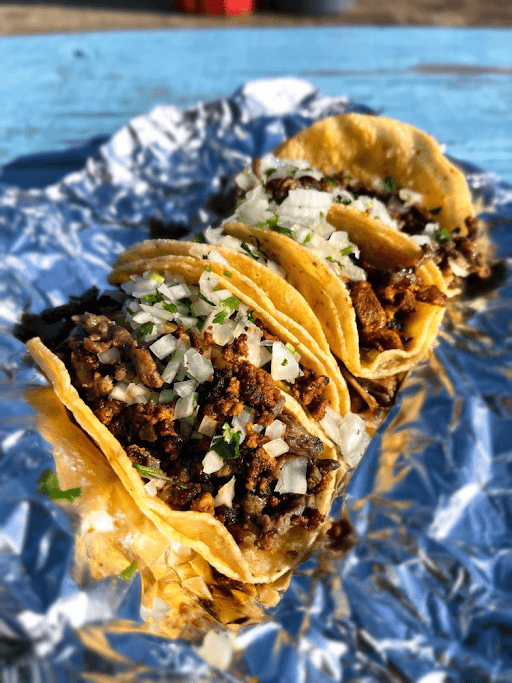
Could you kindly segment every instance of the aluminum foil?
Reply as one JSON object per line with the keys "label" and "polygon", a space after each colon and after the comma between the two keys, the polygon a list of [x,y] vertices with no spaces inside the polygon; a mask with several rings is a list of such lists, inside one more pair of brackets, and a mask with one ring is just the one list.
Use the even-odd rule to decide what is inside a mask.
{"label": "aluminum foil", "polygon": [[[277,606],[266,610],[263,620],[236,633],[216,627],[203,642],[171,639],[144,629],[140,577],[95,579],[75,561],[77,524],[71,505],[60,507],[37,489],[41,471],[55,467],[50,444],[40,435],[26,391],[46,384],[26,358],[23,345],[12,336],[12,328],[26,307],[35,312],[60,304],[94,284],[102,288],[114,257],[128,245],[147,237],[150,219],[168,226],[168,236],[181,225],[198,229],[218,219],[209,199],[229,189],[229,180],[255,156],[261,155],[318,118],[348,110],[368,111],[344,98],[323,97],[308,81],[285,78],[247,83],[231,97],[182,109],[163,105],[131,121],[107,142],[82,170],[47,188],[30,190],[0,184],[0,365],[1,369],[0,468],[0,668],[4,681],[210,681],[259,683],[334,682],[509,683],[512,679],[512,406],[511,281],[506,269],[501,287],[476,296],[464,306],[464,323],[448,318],[432,360],[409,376],[400,400],[373,441],[350,484],[347,503],[356,542],[348,553],[325,546],[300,568]],[[512,188],[493,175],[465,165],[468,180],[488,222],[499,258],[506,264],[512,252]]]}

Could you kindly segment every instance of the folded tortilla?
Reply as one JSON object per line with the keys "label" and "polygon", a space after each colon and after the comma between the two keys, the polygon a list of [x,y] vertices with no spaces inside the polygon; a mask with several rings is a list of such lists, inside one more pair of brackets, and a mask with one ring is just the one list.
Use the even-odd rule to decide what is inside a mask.
{"label": "folded tortilla", "polygon": [[[259,432],[251,434],[257,446],[248,447],[243,456],[256,458],[255,463],[266,457],[269,462],[262,469],[269,482],[257,485],[277,487],[272,495],[278,525],[282,524],[283,534],[273,531],[272,542],[255,544],[253,534],[245,544],[240,528],[238,542],[214,512],[219,508],[225,517],[229,517],[231,507],[241,494],[235,475],[229,478],[234,470],[227,467],[229,461],[239,456],[233,453],[233,433],[241,430],[229,416],[229,401],[226,414],[215,427],[210,454],[222,453],[219,472],[226,467],[229,471],[212,484],[213,479],[209,472],[204,476],[211,484],[206,491],[209,497],[209,511],[198,511],[201,507],[194,509],[174,509],[172,501],[179,499],[176,491],[189,485],[184,467],[183,479],[165,475],[163,461],[155,467],[143,465],[139,467],[134,454],[142,453],[147,459],[156,436],[149,427],[133,427],[134,439],[128,447],[118,440],[127,438],[125,433],[117,438],[109,428],[113,424],[104,419],[100,420],[98,411],[115,411],[121,403],[121,410],[132,410],[122,423],[131,430],[130,421],[137,422],[140,413],[161,411],[160,390],[144,386],[144,372],[138,372],[139,379],[129,383],[113,381],[117,392],[115,402],[108,396],[89,396],[90,392],[100,391],[106,376],[112,380],[116,373],[115,364],[118,360],[103,355],[99,365],[97,355],[114,350],[111,345],[101,346],[113,332],[98,333],[102,326],[120,326],[112,319],[109,324],[101,317],[87,315],[75,321],[81,331],[72,336],[70,350],[57,355],[35,337],[26,346],[52,384],[57,395],[79,425],[104,453],[112,469],[119,478],[137,506],[163,536],[195,551],[219,572],[229,578],[249,584],[270,584],[276,582],[309,553],[319,535],[323,533],[326,523],[325,519],[334,496],[346,480],[351,454],[346,453],[325,434],[325,418],[318,422],[306,413],[308,406],[300,406],[301,397],[295,398],[291,395],[292,388],[282,381],[275,380],[263,369],[253,369],[252,396],[259,396],[258,382],[263,380],[276,390],[281,399],[277,403],[275,418],[249,405],[249,423],[260,424]],[[233,306],[236,316],[247,315],[248,310],[264,327],[272,348],[283,352],[285,342],[290,353],[299,354],[301,367],[322,370],[322,361],[303,344],[278,323],[268,312],[235,286],[237,282],[234,271],[229,276],[214,272],[216,267],[214,263],[206,267],[207,277],[217,285],[209,292],[212,298],[217,290],[224,296],[229,288],[229,307]],[[136,261],[123,270],[115,269],[110,279],[115,282],[143,282],[143,287],[157,276],[158,282],[170,286],[196,286],[205,271],[204,263],[190,262],[181,258],[164,257],[143,262]],[[237,361],[231,361],[227,351],[217,343],[212,345],[212,374],[208,380],[203,379],[204,386],[222,374],[231,362],[240,362],[239,375],[234,374],[231,382],[242,382],[250,364],[242,343]],[[179,421],[178,439],[183,437],[190,446],[192,436],[198,439],[190,452],[199,454],[199,439],[203,439],[205,431],[194,419],[201,417],[203,389],[199,388],[199,392],[194,399],[198,405],[196,414],[188,413]],[[328,432],[337,428],[333,415],[338,415],[339,425],[342,419],[332,406],[339,402],[336,388],[330,383],[326,388],[332,389],[328,395]],[[152,346],[144,336],[154,332],[148,332],[142,307],[138,312],[142,319],[135,332],[144,332],[131,351],[121,351],[134,357],[139,347],[146,349]],[[174,341],[187,337],[184,327],[162,320],[164,336],[172,337],[171,328],[176,334]],[[161,385],[168,392],[179,388],[181,392],[189,380],[183,373],[188,366],[181,366],[181,378]],[[87,375],[91,362],[100,375],[92,382],[80,384],[80,378]],[[163,487],[172,492],[164,501],[158,489],[152,488],[153,480],[163,482]],[[274,428],[284,428],[280,436],[265,436],[270,421]],[[162,368],[169,358],[152,360],[164,374],[169,368]],[[161,442],[157,440],[170,435],[168,424],[161,437],[156,437],[157,447]],[[172,399],[175,415],[179,400],[176,393]],[[357,433],[364,429],[364,422],[358,417]],[[204,329],[204,334],[215,328],[215,324],[211,324]],[[79,362],[69,361],[73,354],[78,354]],[[206,336],[203,336],[203,347],[198,341],[197,348],[204,350]],[[182,429],[187,421],[191,425],[188,433]],[[219,334],[224,334],[226,325],[216,324],[221,328]],[[264,446],[271,441],[267,458]],[[244,330],[249,330],[250,326],[246,319]],[[213,312],[226,305],[221,302]],[[67,366],[61,358],[67,354]],[[136,276],[139,270],[147,276]],[[157,402],[157,408],[151,408],[152,402]],[[264,520],[258,512],[255,519]],[[357,417],[347,412],[348,419]],[[248,502],[258,505],[257,499]],[[84,335],[84,326],[90,336]],[[219,423],[228,416],[224,425]],[[131,400],[127,408],[123,403]],[[138,298],[139,303],[148,299]],[[115,363],[109,370],[108,363]]]}

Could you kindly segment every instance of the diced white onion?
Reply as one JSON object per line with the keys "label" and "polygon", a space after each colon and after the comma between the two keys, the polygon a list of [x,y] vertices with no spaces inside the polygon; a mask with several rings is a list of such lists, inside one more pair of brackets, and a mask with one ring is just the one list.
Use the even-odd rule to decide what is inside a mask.
{"label": "diced white onion", "polygon": [[289,447],[287,443],[281,438],[277,438],[263,445],[263,449],[272,457],[277,457],[289,451]]}
{"label": "diced white onion", "polygon": [[155,293],[159,284],[158,281],[153,279],[149,280],[144,279],[137,282],[133,288],[131,293],[133,297],[138,298],[151,294]]}
{"label": "diced white onion", "polygon": [[160,479],[153,478],[148,481],[144,486],[144,490],[145,490],[147,494],[153,497],[157,494],[158,490],[164,486],[165,482],[164,480]]}
{"label": "diced white onion", "polygon": [[189,287],[185,284],[179,284],[168,287],[169,296],[174,300],[177,300],[189,297],[191,295],[191,291]]}
{"label": "diced white onion", "polygon": [[101,363],[107,364],[112,363],[120,359],[120,353],[118,348],[114,347],[98,353],[98,358]]}
{"label": "diced white onion", "polygon": [[206,454],[202,461],[203,471],[207,474],[211,474],[220,470],[224,466],[224,461],[220,457],[216,451],[210,450]]}
{"label": "diced white onion", "polygon": [[183,365],[188,374],[198,381],[200,383],[207,381],[214,371],[212,363],[194,348],[191,348],[184,354]]}
{"label": "diced white onion", "polygon": [[293,383],[300,373],[300,368],[297,360],[295,354],[292,354],[288,348],[281,342],[275,342],[272,347],[271,377],[275,380],[281,380],[291,382]]}
{"label": "diced white onion", "polygon": [[405,188],[401,188],[398,193],[399,197],[404,203],[404,207],[407,207],[413,204],[421,204],[423,200],[423,195],[410,189]]}
{"label": "diced white onion", "polygon": [[272,424],[267,427],[265,431],[265,435],[271,439],[277,439],[281,438],[284,434],[286,430],[286,425],[281,421],[276,419]]}
{"label": "diced white onion", "polygon": [[176,402],[174,415],[175,419],[185,418],[191,416],[194,412],[196,399],[195,401],[196,394],[190,393],[181,398]]}
{"label": "diced white onion", "polygon": [[234,495],[235,487],[235,476],[233,476],[227,483],[220,488],[214,500],[214,507],[218,507],[222,505],[226,505],[228,507],[232,507],[232,503]]}
{"label": "diced white onion", "polygon": [[218,228],[213,228],[210,226],[205,229],[203,234],[208,244],[214,245],[218,244],[222,236],[223,228],[222,226]]}
{"label": "diced white onion", "polygon": [[451,269],[455,276],[462,277],[466,277],[469,273],[470,269],[468,264],[462,263],[462,257],[457,260],[449,257],[448,260]]}
{"label": "diced white onion", "polygon": [[221,253],[216,250],[211,250],[213,251],[210,251],[207,258],[211,261],[221,263],[221,264],[229,266],[229,262],[227,260]]}
{"label": "diced white onion", "polygon": [[209,417],[210,416],[205,415],[202,420],[198,428],[198,432],[207,436],[214,436],[218,423],[217,421]]}
{"label": "diced white onion", "polygon": [[177,349],[174,356],[163,371],[161,375],[164,382],[168,384],[172,382],[181,366],[183,360],[184,352]]}
{"label": "diced white onion", "polygon": [[114,399],[122,401],[130,404],[135,403],[131,396],[129,396],[127,392],[128,384],[124,382],[120,382],[115,385],[113,390],[109,393],[109,399]]}
{"label": "diced white onion", "polygon": [[172,353],[176,349],[177,345],[177,338],[170,334],[168,334],[161,337],[156,341],[149,347],[151,351],[155,356],[161,360]]}
{"label": "diced white onion", "polygon": [[339,447],[345,461],[349,466],[354,467],[357,465],[368,445],[370,438],[366,430],[364,421],[359,415],[349,412],[343,417],[327,405],[325,416],[320,422],[326,433]]}
{"label": "diced white onion", "polygon": [[173,388],[180,397],[184,397],[194,392],[197,387],[197,382],[194,380],[185,380],[187,381],[178,382],[173,385]]}
{"label": "diced white onion", "polygon": [[[146,323],[155,321],[154,317],[150,311],[146,310],[141,310],[132,317],[132,321],[140,325],[146,324]],[[151,307],[146,307],[149,308]]]}
{"label": "diced white onion", "polygon": [[134,383],[129,383],[127,387],[126,392],[130,398],[132,398],[134,403],[139,403],[144,404],[148,402],[151,392],[148,388],[143,385]]}
{"label": "diced white onion", "polygon": [[286,493],[303,494],[307,493],[307,458],[303,457],[299,457],[285,462],[282,467],[280,475],[274,490],[279,493]]}

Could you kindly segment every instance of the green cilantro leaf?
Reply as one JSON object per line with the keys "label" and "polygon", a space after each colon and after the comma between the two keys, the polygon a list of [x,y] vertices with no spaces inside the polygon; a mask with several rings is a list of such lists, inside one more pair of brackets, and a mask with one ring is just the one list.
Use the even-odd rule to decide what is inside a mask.
{"label": "green cilantro leaf", "polygon": [[156,272],[152,272],[147,275],[148,280],[155,280],[161,284],[165,281],[164,277],[160,274]]}
{"label": "green cilantro leaf", "polygon": [[205,239],[203,235],[199,233],[194,235],[193,240],[194,243],[204,243],[205,241]]}
{"label": "green cilantro leaf", "polygon": [[286,348],[293,354],[297,353],[296,352],[295,348],[291,343],[287,342],[285,345]]}
{"label": "green cilantro leaf", "polygon": [[330,178],[326,178],[328,182],[329,182],[331,186],[336,187],[337,185],[336,181]]}
{"label": "green cilantro leaf", "polygon": [[434,233],[434,237],[437,242],[439,242],[446,241],[451,239],[451,235],[447,228],[443,228],[440,230],[435,230]]}
{"label": "green cilantro leaf", "polygon": [[340,249],[340,255],[342,256],[346,256],[352,253],[353,249],[354,248],[350,245],[342,249]]}
{"label": "green cilantro leaf", "polygon": [[213,320],[213,323],[220,324],[222,324],[221,325],[225,323],[229,316],[229,311],[227,310],[223,310],[225,311],[219,311],[215,316]]}
{"label": "green cilantro leaf", "polygon": [[341,267],[343,267],[343,263],[342,265],[340,261],[339,261],[330,256],[327,256],[326,259],[327,260],[333,263],[335,263],[339,265]]}
{"label": "green cilantro leaf", "polygon": [[136,335],[139,339],[146,336],[151,334],[153,331],[154,327],[154,323],[150,322],[140,326],[136,331]]}
{"label": "green cilantro leaf", "polygon": [[382,185],[383,190],[389,193],[392,193],[396,191],[396,188],[393,179],[389,176],[388,176],[383,180]]}
{"label": "green cilantro leaf", "polygon": [[235,431],[229,424],[225,423],[222,428],[223,434],[222,436],[215,437],[212,441],[211,448],[224,460],[229,460],[238,458],[240,455],[240,450],[239,448],[241,436],[241,431]]}
{"label": "green cilantro leaf", "polygon": [[134,561],[120,573],[119,578],[120,578],[124,580],[128,580],[132,578],[137,568],[137,561]]}
{"label": "green cilantro leaf", "polygon": [[288,359],[285,358],[282,362],[281,364],[282,366],[286,366],[288,363]]}
{"label": "green cilantro leaf", "polygon": [[312,232],[308,233],[302,244],[308,244],[311,240],[313,236],[313,234]]}
{"label": "green cilantro leaf", "polygon": [[231,278],[232,276],[231,272],[230,272],[226,270],[222,272],[224,273],[223,274],[227,277]]}
{"label": "green cilantro leaf", "polygon": [[144,466],[138,463],[134,463],[133,466],[141,475],[147,478],[166,479],[168,478],[166,476],[161,469],[152,467]]}
{"label": "green cilantro leaf", "polygon": [[167,311],[172,313],[176,313],[178,310],[177,306],[174,304],[167,302],[162,302],[162,307]]}
{"label": "green cilantro leaf", "polygon": [[245,242],[242,242],[241,244],[241,248],[252,258],[255,260],[258,260],[258,256],[255,255],[250,248]]}
{"label": "green cilantro leaf", "polygon": [[204,301],[210,305],[214,306],[214,304],[209,300],[201,293],[199,291],[198,296],[198,298]]}
{"label": "green cilantro leaf", "polygon": [[39,490],[47,495],[50,500],[66,500],[71,503],[76,498],[80,497],[82,493],[82,489],[79,487],[63,490],[60,487],[56,473],[51,470],[46,470],[42,475],[39,481]]}
{"label": "green cilantro leaf", "polygon": [[271,177],[269,176],[276,172],[277,169],[275,168],[270,168],[264,171],[264,172],[267,178]]}
{"label": "green cilantro leaf", "polygon": [[232,311],[236,310],[242,301],[239,298],[234,295],[233,295],[220,302],[222,303],[220,304]]}
{"label": "green cilantro leaf", "polygon": [[338,195],[336,199],[336,201],[344,205],[350,205],[352,202],[353,201],[349,199],[345,199],[340,195]]}

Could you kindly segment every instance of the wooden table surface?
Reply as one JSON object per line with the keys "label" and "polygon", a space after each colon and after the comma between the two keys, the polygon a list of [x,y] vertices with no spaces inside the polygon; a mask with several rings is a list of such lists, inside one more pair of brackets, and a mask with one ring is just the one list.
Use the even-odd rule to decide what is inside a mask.
{"label": "wooden table surface", "polygon": [[0,41],[0,164],[6,164],[21,155],[62,149],[82,143],[93,136],[113,133],[131,118],[162,102],[185,106],[198,100],[227,96],[247,80],[289,75],[310,79],[325,95],[345,94],[356,101],[426,129],[447,145],[449,154],[495,172],[512,183],[512,29],[481,28],[303,26],[295,27],[202,28],[198,29],[116,31],[3,37]]}

